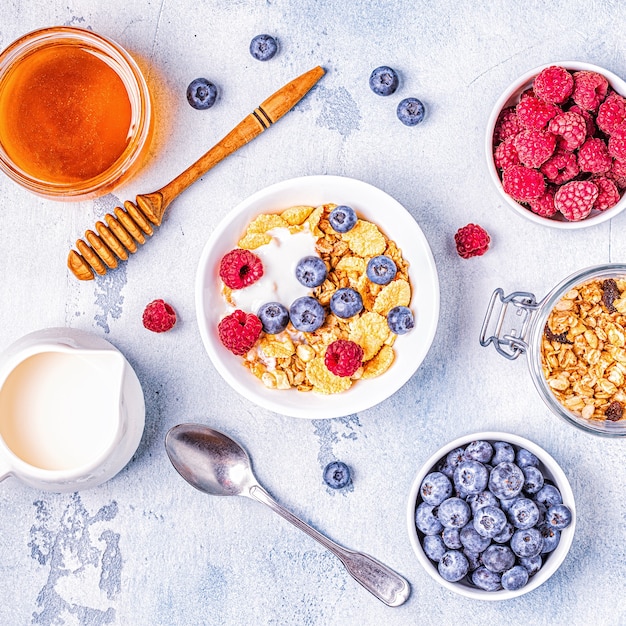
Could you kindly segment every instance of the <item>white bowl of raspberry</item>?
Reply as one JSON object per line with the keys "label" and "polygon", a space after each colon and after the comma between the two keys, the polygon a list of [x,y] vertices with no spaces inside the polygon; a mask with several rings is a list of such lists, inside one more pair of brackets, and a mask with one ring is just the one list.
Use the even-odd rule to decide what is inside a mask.
{"label": "white bowl of raspberry", "polygon": [[[411,378],[426,356],[435,334],[439,312],[439,286],[435,263],[426,238],[408,211],[382,190],[356,179],[323,175],[285,180],[259,191],[230,211],[210,236],[200,257],[196,277],[196,312],[201,337],[213,365],[229,385],[253,404],[283,415],[313,419],[334,418],[369,409],[391,396]],[[306,281],[319,278],[315,272],[321,271],[323,282],[309,285]],[[331,219],[340,232],[330,225],[333,206],[340,209]]]}
{"label": "white bowl of raspberry", "polygon": [[565,474],[555,459],[538,445],[520,436],[501,432],[480,432],[459,437],[432,454],[415,476],[407,504],[407,523],[410,542],[419,562],[434,580],[449,590],[469,598],[486,601],[508,600],[532,591],[544,583],[560,568],[569,551],[575,534],[576,514],[573,492]]}
{"label": "white bowl of raspberry", "polygon": [[522,216],[538,224],[561,229],[583,228],[607,221],[622,211],[626,204],[626,82],[608,70],[588,63],[566,61],[549,64],[532,69],[512,83],[497,101],[488,120],[485,146],[488,170],[495,185],[508,205]]}

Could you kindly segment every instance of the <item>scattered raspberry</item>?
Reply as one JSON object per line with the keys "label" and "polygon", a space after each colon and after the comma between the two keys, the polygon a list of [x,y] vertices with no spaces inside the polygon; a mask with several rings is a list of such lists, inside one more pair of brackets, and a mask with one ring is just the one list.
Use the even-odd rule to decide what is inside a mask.
{"label": "scattered raspberry", "polygon": [[550,182],[560,185],[573,179],[579,174],[579,168],[575,152],[570,152],[557,149],[553,156],[549,159],[541,166],[540,170]]}
{"label": "scattered raspberry", "polygon": [[595,135],[597,129],[596,124],[594,118],[589,111],[587,111],[578,106],[579,105],[573,104],[569,109],[570,112],[576,113],[582,116],[585,120],[587,128],[587,136],[590,137]]}
{"label": "scattered raspberry", "polygon": [[554,152],[556,145],[556,139],[555,135],[541,130],[525,129],[518,134],[514,139],[515,146],[519,159],[524,166],[535,168],[540,167],[545,161],[551,157]]}
{"label": "scattered raspberry", "polygon": [[458,230],[454,236],[457,252],[462,258],[467,259],[476,256],[482,256],[487,250],[491,241],[489,234],[481,226],[470,223]]}
{"label": "scattered raspberry", "polygon": [[574,81],[572,75],[565,68],[558,66],[551,66],[541,71],[534,80],[533,88],[536,96],[546,102],[559,104],[565,102],[572,93],[574,86]]}
{"label": "scattered raspberry", "polygon": [[596,120],[599,128],[609,136],[616,127],[626,121],[626,99],[615,93],[611,93],[599,107]]}
{"label": "scattered raspberry", "polygon": [[599,193],[597,198],[592,208],[599,211],[604,211],[615,205],[620,200],[620,193],[615,183],[607,177],[598,177],[592,179],[594,184],[598,187]]}
{"label": "scattered raspberry", "polygon": [[596,200],[599,194],[598,187],[593,183],[589,181],[572,181],[565,184],[559,188],[555,195],[555,206],[563,215],[568,221],[579,221],[587,217],[591,211]]}
{"label": "scattered raspberry", "polygon": [[529,202],[532,212],[542,217],[549,218],[553,217],[557,212],[554,201],[554,198],[556,191],[555,187],[550,186],[542,196]]}
{"label": "scattered raspberry", "polygon": [[514,165],[504,171],[502,179],[504,191],[514,199],[520,202],[528,202],[541,196],[545,191],[545,180],[543,175],[540,171],[526,167],[522,165]]}
{"label": "scattered raspberry", "polygon": [[516,107],[517,118],[520,124],[525,128],[540,130],[544,128],[552,118],[561,113],[561,109],[557,106],[543,101],[534,96],[527,96],[520,101]]}
{"label": "scattered raspberry", "polygon": [[608,153],[607,146],[603,139],[597,138],[592,138],[585,141],[578,151],[578,164],[581,171],[597,174],[601,174],[606,172],[612,168],[612,160]]}
{"label": "scattered raspberry", "polygon": [[608,141],[608,152],[610,156],[622,161],[626,161],[626,122],[614,128],[612,133]]}
{"label": "scattered raspberry", "polygon": [[494,155],[494,162],[497,168],[502,170],[506,169],[512,165],[520,165],[520,160],[515,145],[515,137],[509,137],[509,138],[500,143],[495,150]]}
{"label": "scattered raspberry", "polygon": [[329,371],[338,376],[343,377],[347,377],[351,376],[361,367],[364,353],[362,348],[356,343],[352,341],[339,339],[331,343],[327,348],[324,359],[325,364]]}
{"label": "scattered raspberry", "polygon": [[156,299],[148,304],[144,310],[142,318],[143,324],[145,328],[153,332],[159,333],[168,331],[176,324],[176,313],[172,307],[162,299]]}
{"label": "scattered raspberry", "polygon": [[256,315],[239,310],[235,310],[233,313],[222,319],[218,325],[218,331],[219,337],[223,345],[234,354],[238,356],[242,356],[252,348],[261,334],[262,328],[262,324],[260,320]]}
{"label": "scattered raspberry", "polygon": [[257,281],[263,274],[263,266],[260,258],[248,250],[244,249],[235,249],[225,254],[220,263],[219,275],[226,286],[232,289],[240,289],[249,285]]}
{"label": "scattered raspberry", "polygon": [[605,77],[595,72],[589,71],[578,71],[573,74],[574,84],[574,89],[572,95],[574,102],[584,109],[591,111],[596,111],[601,103],[606,97],[608,89],[608,82]]}
{"label": "scattered raspberry", "polygon": [[585,119],[580,115],[572,111],[568,111],[557,116],[550,121],[548,127],[549,132],[558,136],[558,144],[561,149],[572,151],[580,147],[583,143],[587,135],[587,125]]}
{"label": "scattered raspberry", "polygon": [[494,142],[497,144],[507,139],[516,135],[522,128],[517,118],[515,107],[507,107],[500,112],[494,131]]}

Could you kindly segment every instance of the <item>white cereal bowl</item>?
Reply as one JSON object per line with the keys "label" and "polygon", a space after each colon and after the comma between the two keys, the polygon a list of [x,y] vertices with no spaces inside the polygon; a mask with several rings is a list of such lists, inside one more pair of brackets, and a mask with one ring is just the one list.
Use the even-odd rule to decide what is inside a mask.
{"label": "white cereal bowl", "polygon": [[[229,385],[248,400],[266,409],[288,416],[312,419],[333,418],[347,415],[371,408],[389,397],[404,385],[416,371],[428,352],[436,331],[439,312],[439,284],[433,256],[423,232],[409,213],[394,199],[380,189],[358,180],[339,176],[318,175],[291,179],[267,187],[242,202],[227,215],[210,236],[201,255],[196,275],[195,292],[197,322],[205,348],[214,366]],[[297,391],[268,389],[242,364],[241,358],[232,354],[221,344],[217,330],[218,323],[227,311],[220,290],[219,263],[224,254],[234,248],[250,221],[260,213],[275,213],[292,206],[304,204],[318,206],[326,203],[345,204],[353,207],[359,216],[377,223],[386,235],[395,242],[410,265],[409,274],[412,290],[411,308],[415,317],[415,327],[405,335],[398,336],[394,345],[396,358],[389,370],[377,378],[357,382],[348,391],[331,395]]]}
{"label": "white cereal bowl", "polygon": [[508,206],[521,216],[537,224],[558,229],[580,229],[596,225],[611,219],[623,211],[626,206],[626,192],[614,206],[602,212],[594,210],[586,219],[579,221],[569,221],[559,214],[553,218],[548,218],[540,216],[516,201],[504,191],[501,179],[494,162],[493,153],[493,137],[496,124],[499,115],[502,110],[517,103],[521,94],[532,85],[535,78],[543,69],[553,66],[560,66],[573,71],[592,71],[603,75],[609,83],[610,87],[619,94],[626,97],[626,82],[615,74],[601,67],[592,64],[576,61],[563,61],[546,64],[532,69],[517,79],[507,88],[496,102],[488,119],[485,140],[485,147],[487,166],[491,179]]}
{"label": "white cereal bowl", "polygon": [[[490,601],[508,600],[530,592],[544,583],[556,572],[569,552],[574,537],[576,522],[576,515],[574,497],[569,481],[563,471],[553,457],[536,444],[522,437],[512,434],[500,432],[482,432],[462,436],[452,441],[433,454],[424,464],[417,474],[413,482],[407,504],[407,523],[410,542],[419,562],[433,579],[448,589],[463,596],[477,600]],[[491,592],[480,589],[463,579],[458,582],[448,582],[440,576],[436,564],[427,557],[422,547],[415,523],[416,506],[421,502],[420,487],[423,480],[449,452],[459,447],[463,447],[475,440],[483,440],[491,442],[502,441],[508,442],[515,448],[524,448],[533,453],[540,461],[539,467],[546,478],[551,480],[561,493],[563,502],[570,510],[572,514],[571,524],[561,531],[560,541],[556,549],[544,557],[544,564],[538,572],[529,578],[528,584],[516,591],[499,590]]]}

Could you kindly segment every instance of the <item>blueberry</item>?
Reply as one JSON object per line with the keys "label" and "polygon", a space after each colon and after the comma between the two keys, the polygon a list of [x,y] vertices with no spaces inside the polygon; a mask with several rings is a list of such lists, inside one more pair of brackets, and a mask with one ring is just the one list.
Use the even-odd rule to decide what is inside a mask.
{"label": "blueberry", "polygon": [[531,528],[527,529],[518,529],[513,535],[510,542],[510,547],[517,556],[522,557],[530,557],[535,556],[541,553],[543,546],[543,538],[540,531],[536,528]]}
{"label": "blueberry", "polygon": [[476,569],[481,566],[480,557],[480,553],[470,551],[464,548],[462,551],[468,560],[469,566],[469,570],[473,572]]}
{"label": "blueberry", "polygon": [[443,527],[433,511],[436,508],[426,503],[421,503],[416,509],[415,520],[417,529],[426,535],[434,535],[440,533],[443,529]]}
{"label": "blueberry", "polygon": [[520,589],[525,586],[529,578],[529,573],[527,569],[521,565],[516,565],[503,573],[501,577],[501,584],[504,589],[510,591],[515,591]]}
{"label": "blueberry", "polygon": [[385,255],[380,255],[371,258],[367,264],[366,273],[370,281],[376,284],[385,285],[392,281],[396,275],[397,271],[397,267],[394,261],[389,257]]}
{"label": "blueberry", "polygon": [[517,452],[516,457],[516,464],[521,468],[529,466],[538,466],[539,462],[538,458],[532,453],[524,448],[520,448]]}
{"label": "blueberry", "polygon": [[330,300],[330,306],[331,310],[337,317],[344,318],[350,318],[359,313],[363,308],[363,301],[360,293],[351,287],[337,289],[333,294]]}
{"label": "blueberry", "polygon": [[273,37],[266,34],[262,34],[254,37],[251,41],[249,50],[251,55],[256,59],[260,61],[267,61],[274,57],[278,49],[277,40]]}
{"label": "blueberry", "polygon": [[418,99],[413,97],[405,98],[398,104],[396,112],[398,118],[405,126],[414,126],[423,121],[425,114],[425,108],[422,102]]}
{"label": "blueberry", "polygon": [[568,527],[571,523],[572,519],[572,515],[570,509],[563,504],[556,504],[549,507],[546,513],[546,524],[557,530],[561,530]]}
{"label": "blueberry", "polygon": [[405,334],[413,328],[415,324],[413,315],[410,309],[405,306],[396,306],[389,311],[387,315],[387,324],[392,332],[399,335]]}
{"label": "blueberry", "polygon": [[495,506],[499,506],[499,502],[497,498],[489,491],[483,491],[477,494],[472,494],[467,497],[467,502],[470,506],[473,514],[475,514],[477,510],[485,506],[490,505]]}
{"label": "blueberry", "polygon": [[515,530],[514,526],[509,522],[507,522],[503,530],[499,533],[494,536],[493,539],[494,542],[503,544],[509,542]]}
{"label": "blueberry", "polygon": [[369,85],[373,92],[382,96],[389,96],[395,92],[399,84],[397,72],[388,66],[380,66],[372,71],[369,80]]}
{"label": "blueberry", "polygon": [[356,225],[357,219],[356,212],[350,206],[341,205],[334,208],[329,215],[328,221],[331,227],[338,233],[344,233],[349,231]]}
{"label": "blueberry", "polygon": [[509,518],[513,525],[518,529],[527,529],[536,525],[539,520],[539,510],[535,502],[527,498],[519,498],[514,502],[509,511]]}
{"label": "blueberry", "polygon": [[280,302],[269,302],[262,305],[258,310],[257,315],[262,323],[263,331],[268,334],[277,334],[281,332],[287,327],[289,320],[289,312]]}
{"label": "blueberry", "polygon": [[456,468],[454,474],[454,484],[456,488],[468,494],[472,494],[479,493],[484,490],[487,485],[489,476],[487,470],[483,464],[477,461],[469,460],[463,460]]}
{"label": "blueberry", "polygon": [[538,527],[538,528],[543,538],[543,545],[541,553],[547,553],[553,551],[558,545],[560,541],[560,531],[552,527],[548,524],[544,524]]}
{"label": "blueberry", "polygon": [[192,107],[199,110],[204,110],[210,108],[215,104],[218,94],[217,87],[211,82],[204,78],[197,78],[188,85],[186,93],[187,100]]}
{"label": "blueberry", "polygon": [[452,495],[452,484],[448,478],[440,472],[431,472],[423,480],[420,487],[420,494],[423,501],[436,507]]}
{"label": "blueberry", "polygon": [[535,497],[535,500],[549,507],[562,503],[562,497],[559,490],[552,485],[546,484],[538,491]]}
{"label": "blueberry", "polygon": [[340,489],[348,485],[351,479],[351,475],[349,467],[344,463],[340,461],[333,461],[326,466],[323,473],[323,479],[328,486],[334,489]]}
{"label": "blueberry", "polygon": [[449,582],[455,582],[460,580],[469,572],[469,564],[468,560],[462,552],[453,550],[444,553],[438,565],[438,570],[443,579]]}
{"label": "blueberry", "polygon": [[463,546],[460,539],[460,530],[457,528],[444,528],[442,533],[442,537],[443,541],[447,548],[452,549],[461,549]]}
{"label": "blueberry", "polygon": [[532,557],[523,557],[519,558],[519,562],[522,566],[526,568],[530,576],[531,576],[538,572],[541,568],[543,564],[543,560],[541,555],[536,555]]}
{"label": "blueberry", "polygon": [[322,284],[326,278],[327,270],[325,263],[319,256],[312,255],[301,258],[296,265],[295,274],[298,281],[304,286],[312,289]]}
{"label": "blueberry", "polygon": [[522,471],[515,463],[505,462],[495,466],[492,471],[489,478],[489,488],[496,497],[503,499],[510,499],[518,495],[522,490],[524,483],[524,476]]}
{"label": "blueberry", "polygon": [[441,469],[442,473],[445,473],[449,478],[453,478],[454,471],[460,462],[464,460],[464,449],[460,447],[449,452],[445,458],[445,461]]}
{"label": "blueberry", "polygon": [[515,565],[516,559],[515,555],[509,547],[501,545],[492,544],[482,553],[481,558],[482,564],[492,572],[501,573],[511,568]]}
{"label": "blueberry", "polygon": [[536,466],[527,466],[522,468],[525,480],[523,490],[530,495],[536,494],[544,485],[544,478],[542,473]]}
{"label": "blueberry", "polygon": [[501,576],[483,566],[481,566],[472,573],[472,581],[474,585],[486,591],[498,591],[501,587]]}
{"label": "blueberry", "polygon": [[291,305],[289,314],[291,322],[296,329],[305,332],[312,332],[318,329],[324,323],[326,315],[324,308],[315,298],[309,296],[305,296],[295,300]]}
{"label": "blueberry", "polygon": [[494,456],[492,460],[494,466],[504,462],[514,462],[515,458],[515,451],[513,447],[507,442],[501,441],[497,441],[493,443],[494,451]]}
{"label": "blueberry", "polygon": [[500,506],[500,508],[508,514],[511,508],[516,501],[521,497],[523,496],[517,496],[510,499],[501,499],[499,500]]}
{"label": "blueberry", "polygon": [[490,538],[494,537],[503,531],[506,525],[507,521],[505,513],[498,507],[488,505],[478,510],[473,519],[473,526],[477,533],[484,537]]}
{"label": "blueberry", "polygon": [[482,463],[489,463],[494,453],[493,448],[489,442],[480,440],[469,443],[465,450],[465,459],[478,461]]}
{"label": "blueberry", "polygon": [[461,528],[467,524],[471,517],[471,511],[469,505],[463,500],[457,497],[452,497],[443,501],[439,506],[437,516],[439,520],[445,528]]}
{"label": "blueberry", "polygon": [[423,548],[425,553],[428,558],[436,562],[439,562],[447,549],[440,535],[426,535],[423,540]]}
{"label": "blueberry", "polygon": [[479,553],[483,552],[490,544],[491,542],[490,538],[482,536],[476,531],[473,525],[473,522],[470,521],[466,526],[461,529],[459,537],[463,547],[472,552]]}

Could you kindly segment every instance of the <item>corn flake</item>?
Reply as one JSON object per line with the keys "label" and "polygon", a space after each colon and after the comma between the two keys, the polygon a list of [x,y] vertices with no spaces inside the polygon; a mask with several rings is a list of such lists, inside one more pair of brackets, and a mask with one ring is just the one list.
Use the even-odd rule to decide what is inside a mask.
{"label": "corn flake", "polygon": [[408,306],[411,296],[411,291],[409,283],[403,279],[397,279],[384,286],[377,296],[373,308],[375,312],[385,316],[392,308],[398,306]]}
{"label": "corn flake", "polygon": [[267,358],[287,358],[291,356],[295,353],[295,347],[288,335],[278,337],[275,335],[266,335],[260,340],[259,347],[260,349]]}
{"label": "corn flake", "polygon": [[318,357],[307,363],[306,368],[306,375],[310,382],[313,386],[313,390],[323,394],[332,394],[339,393],[348,389],[352,384],[352,379],[349,377],[341,377],[330,372],[326,366],[322,357]]}
{"label": "corn flake", "polygon": [[244,249],[253,250],[263,245],[270,243],[272,239],[270,235],[263,233],[247,233],[243,238],[238,241],[238,246]]}
{"label": "corn flake", "polygon": [[275,228],[287,227],[288,223],[278,214],[261,214],[254,219],[248,226],[247,230],[247,234],[263,234]]}
{"label": "corn flake", "polygon": [[313,206],[303,206],[297,206],[291,207],[283,211],[280,216],[288,225],[293,226],[302,225],[314,210]]}
{"label": "corn flake", "polygon": [[364,366],[362,377],[364,379],[368,379],[377,377],[387,371],[395,359],[395,353],[392,347],[387,345],[383,345],[379,352],[370,360]]}
{"label": "corn flake", "polygon": [[371,257],[383,254],[387,246],[385,238],[376,225],[368,221],[359,219],[354,227],[347,232],[342,234],[342,239],[347,242],[351,250],[355,255],[363,257]]}
{"label": "corn flake", "polygon": [[349,323],[349,340],[353,341],[361,346],[364,352],[363,360],[368,361],[376,355],[383,345],[390,333],[386,318],[379,314],[374,312],[368,311]]}

